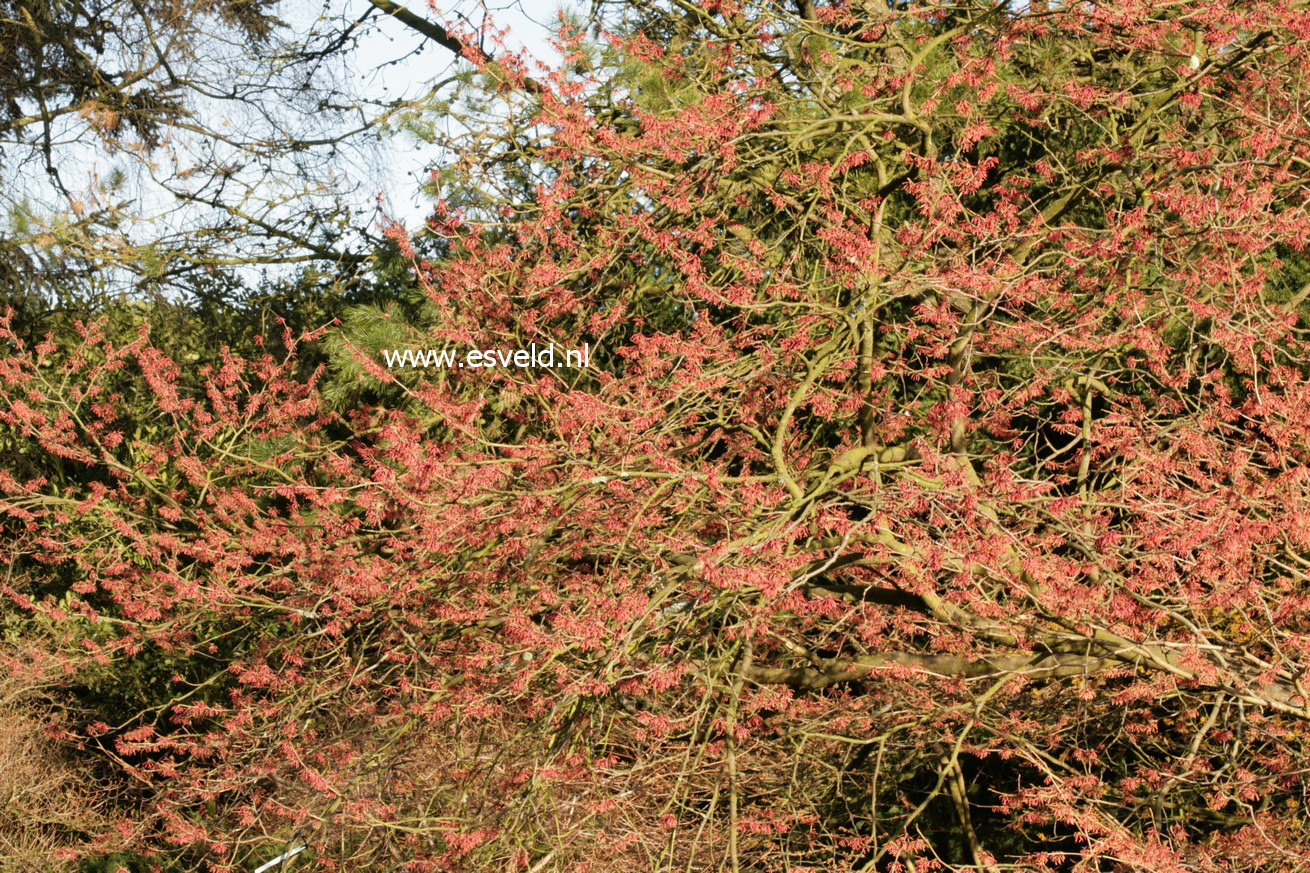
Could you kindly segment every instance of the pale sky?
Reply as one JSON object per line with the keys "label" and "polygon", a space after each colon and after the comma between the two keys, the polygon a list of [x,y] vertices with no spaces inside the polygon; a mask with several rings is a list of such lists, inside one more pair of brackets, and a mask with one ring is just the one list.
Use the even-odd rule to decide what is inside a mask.
{"label": "pale sky", "polygon": [[[356,63],[361,71],[378,70],[365,81],[371,95],[414,97],[421,95],[429,84],[452,69],[453,59],[445,49],[431,44],[422,52],[414,53],[425,39],[393,19],[375,16],[375,24],[361,41]],[[442,23],[457,21],[457,14],[476,24],[489,17],[497,26],[509,28],[505,40],[508,47],[525,49],[530,56],[553,64],[561,58],[548,41],[561,7],[576,8],[576,4],[557,0],[502,0],[485,3],[438,1],[432,6],[424,0],[406,0],[409,10]],[[388,165],[384,176],[386,201],[393,216],[412,228],[426,218],[429,208],[418,189],[425,175],[425,168],[441,161],[434,149],[402,136],[381,144]],[[365,0],[347,0],[348,13],[356,17],[369,7]]]}
{"label": "pale sky", "polygon": [[[379,196],[388,216],[416,229],[431,209],[420,189],[427,167],[441,164],[439,149],[404,135],[387,137],[355,136],[338,149],[312,149],[271,159],[271,166],[241,148],[266,142],[329,138],[360,126],[376,109],[328,114],[314,102],[319,91],[294,88],[295,81],[261,65],[276,64],[276,46],[253,62],[242,43],[218,37],[191,60],[198,81],[233,82],[233,93],[253,83],[255,103],[194,97],[195,116],[221,137],[170,130],[164,144],[149,155],[108,151],[78,113],[63,113],[49,128],[61,182],[82,201],[73,205],[50,183],[38,145],[19,139],[8,142],[0,196],[0,212],[20,206],[30,212],[35,235],[43,226],[54,227],[68,211],[121,208],[124,218],[119,230],[132,246],[199,233],[231,221],[222,212],[196,204],[195,197],[221,189],[225,201],[269,221],[292,223],[313,216],[313,207],[339,195],[349,210],[348,228],[377,232]],[[340,100],[416,98],[454,70],[453,55],[387,15],[375,11],[360,32],[356,51],[328,53],[316,76]],[[461,24],[475,30],[489,20],[508,29],[504,42],[552,65],[560,59],[547,41],[564,0],[439,0],[435,9],[424,0],[400,0],[411,12],[443,24]],[[283,0],[275,12],[286,24],[287,44],[325,47],[347,26],[373,8],[367,0]],[[240,268],[255,284],[265,268]],[[122,274],[125,291],[133,288],[133,276]],[[267,81],[277,82],[279,91],[260,87]],[[168,192],[170,186],[190,199],[181,199]],[[232,168],[216,175],[214,167]]]}

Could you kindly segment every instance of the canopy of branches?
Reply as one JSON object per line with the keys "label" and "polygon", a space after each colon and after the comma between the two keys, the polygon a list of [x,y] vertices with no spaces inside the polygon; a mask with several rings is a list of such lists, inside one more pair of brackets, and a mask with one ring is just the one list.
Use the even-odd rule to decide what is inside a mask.
{"label": "canopy of branches", "polygon": [[[1282,0],[1064,3],[670,1],[595,4],[590,21],[561,25],[559,68],[544,67],[391,3],[372,3],[468,64],[423,228],[398,227],[340,270],[374,267],[370,294],[325,330],[225,336],[182,359],[149,318],[88,320],[33,338],[11,314],[0,361],[0,533],[7,556],[0,655],[73,763],[101,780],[94,818],[58,818],[25,843],[150,870],[247,870],[303,844],[295,863],[324,870],[703,871],[1296,871],[1310,858],[1310,205],[1310,5]],[[384,350],[529,348],[593,348],[589,367],[387,369]],[[263,39],[261,6],[204,6],[249,40]]]}

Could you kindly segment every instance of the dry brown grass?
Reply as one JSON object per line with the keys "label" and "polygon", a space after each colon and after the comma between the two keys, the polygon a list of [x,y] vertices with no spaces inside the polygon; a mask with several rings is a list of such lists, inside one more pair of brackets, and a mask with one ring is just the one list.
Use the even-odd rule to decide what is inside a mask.
{"label": "dry brown grass", "polygon": [[73,867],[67,856],[85,846],[90,839],[103,833],[109,825],[107,793],[97,784],[87,763],[78,761],[47,733],[50,721],[32,688],[23,685],[0,663],[0,871],[62,871]]}

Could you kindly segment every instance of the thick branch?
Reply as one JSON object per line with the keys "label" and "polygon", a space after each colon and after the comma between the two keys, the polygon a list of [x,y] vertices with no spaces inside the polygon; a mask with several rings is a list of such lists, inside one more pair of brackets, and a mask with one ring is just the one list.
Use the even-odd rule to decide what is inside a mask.
{"label": "thick branch", "polygon": [[476,47],[468,45],[440,25],[416,14],[392,0],[368,0],[374,7],[391,16],[414,31],[435,42],[458,57],[469,58],[470,53],[481,60],[485,69],[503,84],[521,88],[534,96],[539,96],[544,90],[540,83],[525,75],[511,73],[502,65]]}
{"label": "thick branch", "polygon": [[783,684],[800,689],[816,689],[840,682],[863,679],[884,666],[897,665],[914,668],[934,676],[974,678],[998,677],[1004,674],[1024,675],[1031,679],[1048,679],[1090,674],[1125,665],[1118,659],[1067,654],[1022,654],[984,657],[974,660],[961,656],[894,652],[887,652],[849,660],[822,660],[818,666],[800,667],[754,667],[746,674],[749,680],[761,684]]}
{"label": "thick branch", "polygon": [[[896,665],[918,669],[928,675],[971,679],[1002,676],[1006,674],[1021,675],[1031,680],[1045,680],[1090,675],[1113,669],[1138,668],[1161,669],[1166,667],[1181,679],[1221,689],[1234,697],[1250,704],[1274,710],[1310,721],[1310,704],[1292,684],[1278,681],[1259,687],[1252,676],[1233,676],[1230,680],[1206,681],[1197,676],[1183,674],[1172,662],[1163,664],[1140,647],[1108,651],[1098,646],[1104,654],[1092,655],[1061,652],[983,656],[973,660],[964,656],[899,652],[886,652],[850,659],[815,660],[809,667],[775,667],[753,666],[746,674],[747,679],[758,684],[782,684],[802,690],[816,690],[833,684],[867,678],[881,668]],[[1241,687],[1249,684],[1257,684],[1255,691]]]}

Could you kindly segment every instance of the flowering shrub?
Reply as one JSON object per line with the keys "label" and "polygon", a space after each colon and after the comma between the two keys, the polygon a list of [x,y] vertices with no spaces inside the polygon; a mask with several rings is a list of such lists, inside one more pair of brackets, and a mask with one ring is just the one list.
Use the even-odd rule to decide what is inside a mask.
{"label": "flowering shrub", "polygon": [[413,263],[429,302],[423,346],[600,348],[589,370],[445,369],[398,380],[356,343],[358,372],[405,399],[335,414],[288,360],[226,358],[195,386],[144,337],[120,348],[87,327],[75,343],[13,348],[0,369],[9,623],[63,683],[66,736],[117,767],[140,814],[123,824],[142,848],[188,868],[235,869],[303,839],[320,869],[511,870],[1296,869],[1310,848],[1305,808],[1310,644],[1310,351],[1307,347],[1306,50],[1310,12],[1293,4],[1110,4],[1069,7],[777,5],[721,3],[652,12],[593,64],[507,82],[490,101],[511,123],[481,126],[425,232],[447,240],[446,257]]}

